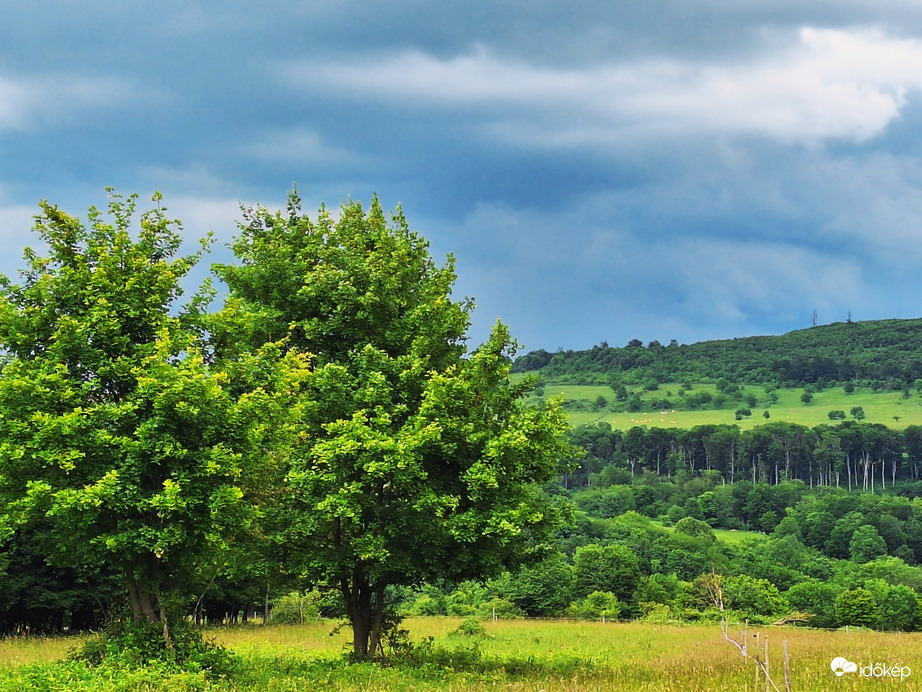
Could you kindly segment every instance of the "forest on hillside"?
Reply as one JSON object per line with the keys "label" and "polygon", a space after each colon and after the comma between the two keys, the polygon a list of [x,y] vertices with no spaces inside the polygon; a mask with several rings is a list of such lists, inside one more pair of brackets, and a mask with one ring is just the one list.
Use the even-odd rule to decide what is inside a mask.
{"label": "forest on hillside", "polygon": [[614,430],[606,423],[578,426],[571,431],[570,441],[584,452],[561,479],[564,486],[577,488],[619,479],[624,482],[647,473],[668,478],[679,473],[694,475],[714,473],[726,483],[744,480],[774,484],[798,479],[810,487],[830,486],[853,490],[886,490],[900,481],[919,481],[922,462],[922,426],[909,426],[900,432],[879,424],[844,421],[835,425],[823,425],[812,428],[789,422],[771,422],[743,431],[736,425],[703,425],[688,429],[634,426],[626,431]]}
{"label": "forest on hillside", "polygon": [[587,350],[551,352],[539,349],[517,357],[513,365],[513,372],[539,371],[545,379],[576,384],[609,384],[613,386],[647,382],[715,381],[722,378],[733,383],[762,383],[788,387],[800,387],[809,384],[860,382],[896,390],[922,379],[922,319],[895,319],[875,321],[836,323],[792,332],[778,336],[754,336],[729,340],[708,341],[685,345],[673,341],[665,345],[655,340],[645,345],[636,338],[623,347],[611,347],[606,342]]}

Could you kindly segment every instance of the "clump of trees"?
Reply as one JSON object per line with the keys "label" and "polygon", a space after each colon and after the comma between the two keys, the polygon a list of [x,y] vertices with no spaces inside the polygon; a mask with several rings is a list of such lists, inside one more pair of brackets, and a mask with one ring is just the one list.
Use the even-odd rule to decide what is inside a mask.
{"label": "clump of trees", "polygon": [[[873,547],[873,524],[862,524],[851,542],[844,537],[845,557],[831,557],[791,531],[790,522],[766,537],[733,542],[718,541],[709,523],[687,516],[671,527],[631,510],[613,519],[601,519],[585,514],[561,536],[564,551],[526,568],[483,583],[442,584],[397,594],[404,612],[422,615],[521,617],[534,616],[586,619],[639,619],[654,622],[714,622],[727,618],[768,624],[781,620],[817,627],[859,626],[891,631],[917,631],[922,629],[922,574],[917,566]],[[916,502],[912,512],[922,515]]]}
{"label": "clump of trees", "polygon": [[91,207],[86,223],[44,202],[36,225],[49,254],[27,250],[19,283],[0,280],[0,538],[6,548],[0,567],[0,614],[7,629],[32,624],[16,618],[29,610],[29,565],[43,565],[34,577],[56,594],[60,615],[40,623],[47,628],[85,622],[86,600],[68,596],[74,583],[101,585],[111,597],[119,593],[131,620],[158,629],[164,650],[179,649],[175,625],[191,613],[200,618],[209,601],[228,610],[248,609],[259,593],[309,584],[340,596],[353,631],[355,656],[367,659],[380,651],[392,588],[441,579],[484,578],[541,557],[544,542],[568,510],[542,493],[539,485],[554,478],[567,451],[565,415],[555,401],[533,409],[521,403],[531,384],[513,384],[507,375],[516,344],[499,323],[486,344],[469,351],[466,342],[471,300],[452,300],[453,261],[439,268],[399,211],[388,220],[375,198],[367,210],[355,201],[344,205],[336,218],[324,208],[310,220],[293,192],[284,213],[247,208],[234,247],[238,263],[215,267],[230,289],[223,309],[206,312],[213,293],[207,283],[183,305],[181,285],[202,254],[180,255],[180,227],[159,203],[136,219],[136,198],[111,194],[107,214]]}

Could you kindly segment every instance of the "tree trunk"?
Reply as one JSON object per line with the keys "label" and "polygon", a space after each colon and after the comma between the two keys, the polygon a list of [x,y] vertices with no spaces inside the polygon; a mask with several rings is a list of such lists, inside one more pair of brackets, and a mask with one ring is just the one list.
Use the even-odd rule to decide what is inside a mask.
{"label": "tree trunk", "polygon": [[154,606],[154,601],[153,594],[149,591],[141,587],[133,580],[129,580],[127,586],[130,604],[132,609],[133,621],[138,622],[145,620],[150,623],[159,624],[160,620],[156,613]]}
{"label": "tree trunk", "polygon": [[269,583],[267,582],[264,601],[264,607],[262,621],[262,625],[268,625],[269,621]]}
{"label": "tree trunk", "polygon": [[384,596],[385,586],[383,581],[379,581],[375,589],[375,600],[373,604],[372,628],[369,647],[372,657],[377,651],[383,655],[383,649],[381,643],[381,634],[384,612]]}
{"label": "tree trunk", "polygon": [[372,626],[371,587],[361,567],[355,566],[351,581],[343,578],[340,583],[341,591],[346,601],[348,613],[353,632],[353,655],[360,660],[369,660],[369,640]]}

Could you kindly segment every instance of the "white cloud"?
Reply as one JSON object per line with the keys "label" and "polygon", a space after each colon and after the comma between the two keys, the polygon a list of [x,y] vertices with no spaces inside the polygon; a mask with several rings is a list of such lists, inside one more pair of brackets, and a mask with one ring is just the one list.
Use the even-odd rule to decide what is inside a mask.
{"label": "white cloud", "polygon": [[7,259],[14,258],[18,260],[20,256],[19,249],[31,243],[36,244],[40,241],[31,231],[34,224],[34,217],[39,211],[38,206],[18,205],[12,205],[8,206],[0,203],[0,238],[6,250],[4,254]]}
{"label": "white cloud", "polygon": [[130,104],[141,98],[149,99],[151,95],[146,89],[140,90],[121,78],[109,77],[86,77],[68,74],[51,74],[30,76],[29,79],[0,74],[0,131],[30,132],[49,124],[72,123],[76,114],[82,111]]}
{"label": "white cloud", "polygon": [[285,130],[267,131],[255,136],[251,141],[241,147],[242,153],[259,159],[282,162],[295,162],[307,164],[334,163],[339,165],[356,164],[361,158],[352,151],[328,144],[321,135],[312,129],[303,126]]}
{"label": "white cloud", "polygon": [[922,41],[891,38],[879,32],[802,28],[783,50],[764,54],[743,64],[720,64],[657,59],[605,64],[581,70],[553,69],[501,58],[482,46],[470,54],[443,61],[419,52],[407,52],[370,63],[328,64],[300,63],[289,68],[288,77],[300,84],[361,91],[396,101],[420,101],[434,105],[479,107],[495,113],[492,128],[508,137],[563,144],[603,142],[639,136],[709,133],[764,136],[783,141],[807,141],[834,137],[862,141],[879,134],[899,113],[909,91],[922,88]]}
{"label": "white cloud", "polygon": [[49,123],[69,122],[76,111],[89,108],[108,107],[117,104],[130,102],[138,97],[138,92],[129,84],[121,79],[100,77],[91,78],[60,74],[38,76],[22,79],[0,75],[0,131],[31,131]]}

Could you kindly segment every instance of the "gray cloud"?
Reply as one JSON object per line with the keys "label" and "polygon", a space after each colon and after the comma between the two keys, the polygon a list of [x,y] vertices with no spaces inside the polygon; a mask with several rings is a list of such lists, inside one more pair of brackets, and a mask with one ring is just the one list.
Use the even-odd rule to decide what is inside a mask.
{"label": "gray cloud", "polygon": [[191,238],[216,231],[215,259],[226,260],[239,200],[279,206],[295,181],[309,209],[378,192],[385,207],[402,202],[410,222],[431,239],[435,253],[458,256],[459,293],[477,297],[474,340],[483,339],[495,317],[502,317],[530,348],[583,347],[602,341],[700,339],[782,331],[807,325],[813,308],[823,320],[915,316],[922,200],[922,5],[908,0],[796,2],[792,0],[589,1],[576,7],[546,0],[514,0],[478,5],[411,0],[244,3],[39,3],[14,0],[5,6],[0,40],[0,236],[7,248],[0,270],[12,273],[37,200],[45,196],[74,214],[104,202],[104,185],[148,195],[159,188]]}

